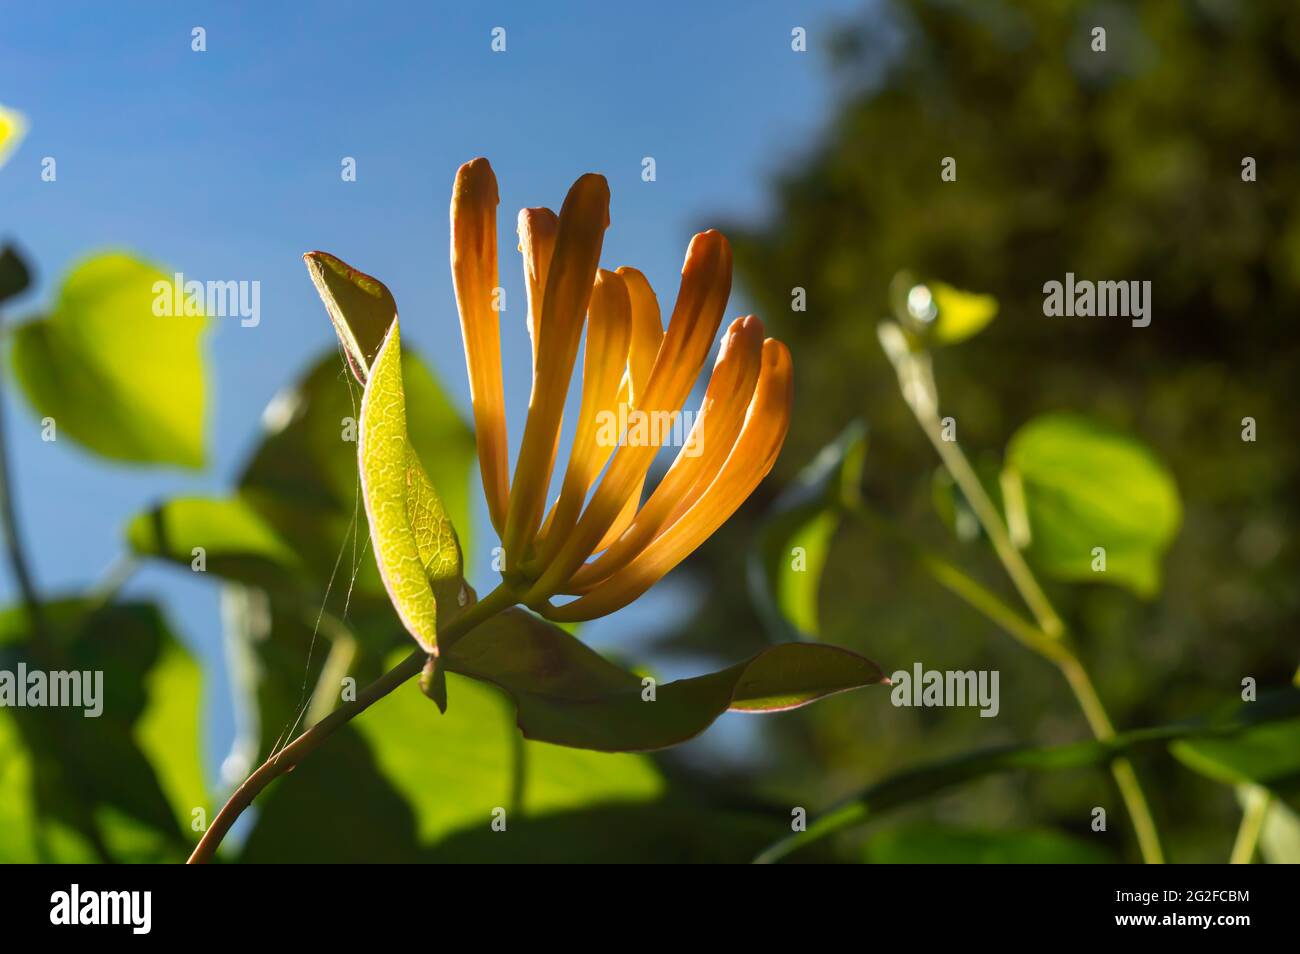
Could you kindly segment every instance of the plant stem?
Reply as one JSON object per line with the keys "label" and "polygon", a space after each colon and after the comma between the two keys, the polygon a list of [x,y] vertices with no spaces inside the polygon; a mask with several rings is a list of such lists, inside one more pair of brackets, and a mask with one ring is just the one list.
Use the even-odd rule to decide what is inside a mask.
{"label": "plant stem", "polygon": [[[335,731],[380,699],[422,671],[428,656],[424,649],[418,648],[399,664],[359,692],[355,700],[341,705],[320,721],[307,729],[287,746],[266,760],[229,798],[200,840],[187,863],[205,863],[213,858],[220,843],[235,821],[270,782],[295,767]],[[449,643],[517,602],[517,596],[503,584],[454,619],[439,633],[439,640]]]}
{"label": "plant stem", "polygon": [[1263,827],[1273,803],[1272,793],[1257,786],[1252,786],[1248,789],[1250,800],[1244,811],[1229,860],[1229,864],[1248,864],[1252,863]]}
{"label": "plant stem", "polygon": [[102,607],[112,602],[139,568],[141,562],[134,554],[124,553],[115,557],[103,574],[90,590],[88,596],[95,606]]}
{"label": "plant stem", "polygon": [[[1004,568],[1047,640],[1023,638],[1029,634],[1007,630],[1056,665],[1066,679],[1096,739],[1106,742],[1117,734],[1082,660],[1069,644],[1064,624],[1041,588],[1038,581],[1014,544],[998,511],[956,440],[945,440],[937,408],[937,393],[928,363],[903,347],[882,328],[881,342],[898,373],[901,394],[944,465],[972,507]],[[1132,763],[1124,756],[1111,762],[1111,771],[1132,822],[1142,857],[1147,864],[1161,864],[1164,860],[1156,825]],[[977,602],[949,584],[945,584],[1001,625],[1008,627],[1005,619],[987,612],[987,600]]]}
{"label": "plant stem", "polygon": [[[1129,814],[1144,862],[1148,864],[1164,864],[1164,858],[1157,828],[1139,779],[1131,761],[1126,757],[1120,757],[1111,762],[1111,772]],[[1073,654],[1067,663],[1061,664],[1061,668],[1096,738],[1102,741],[1114,739],[1116,733],[1091,679],[1081,661]]]}
{"label": "plant stem", "polygon": [[1043,631],[1054,639],[1064,635],[1065,627],[1019,551],[1013,544],[1002,518],[961,448],[956,442],[942,439],[942,424],[935,415],[922,413],[914,408],[918,421],[947,469],[969,502],[1013,584]]}
{"label": "plant stem", "polygon": [[7,436],[5,429],[3,390],[0,388],[0,528],[11,569],[19,590],[35,639],[42,640],[45,630],[44,621],[41,605],[22,543],[17,521],[17,512],[8,457]]}

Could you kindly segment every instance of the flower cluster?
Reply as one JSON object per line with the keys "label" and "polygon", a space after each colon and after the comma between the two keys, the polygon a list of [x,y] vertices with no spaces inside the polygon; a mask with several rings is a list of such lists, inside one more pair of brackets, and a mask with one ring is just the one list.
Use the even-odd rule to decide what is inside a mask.
{"label": "flower cluster", "polygon": [[[555,621],[588,620],[611,613],[637,598],[701,544],[734,513],[771,469],[787,433],[793,396],[791,357],[782,342],[766,337],[762,322],[754,315],[735,319],[727,330],[687,443],[646,501],[641,501],[647,474],[659,448],[650,442],[602,440],[600,424],[623,408],[655,418],[679,413],[708,357],[730,293],[732,257],[726,238],[712,230],[695,235],[688,248],[677,298],[665,330],[654,291],[641,271],[625,266],[611,272],[598,266],[609,221],[609,190],[604,177],[587,173],[572,185],[558,215],[546,208],[524,209],[519,215],[518,230],[527,290],[534,375],[526,425],[512,478],[509,471],[498,309],[497,183],[489,163],[480,157],[460,167],[451,201],[451,264],[465,348],[483,484],[491,519],[504,545],[504,580],[523,602]],[[577,427],[557,500],[546,510],[567,393],[586,326]],[[550,601],[557,593],[578,597],[557,606]]]}

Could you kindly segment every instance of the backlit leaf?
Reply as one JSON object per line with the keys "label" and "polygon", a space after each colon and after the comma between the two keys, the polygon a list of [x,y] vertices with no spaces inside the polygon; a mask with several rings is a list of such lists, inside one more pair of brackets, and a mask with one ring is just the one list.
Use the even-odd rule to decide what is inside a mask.
{"label": "backlit leaf", "polygon": [[68,436],[100,456],[116,460],[199,468],[204,464],[204,433],[206,425],[206,373],[200,345],[208,321],[203,315],[155,314],[155,300],[165,299],[172,311],[172,277],[129,255],[111,252],[82,262],[66,277],[50,315],[14,327],[13,362],[17,380],[39,416],[54,418],[60,437]]}
{"label": "backlit leaf", "polygon": [[865,424],[855,421],[808,466],[774,504],[748,559],[748,585],[753,599],[773,640],[819,637],[818,602],[819,585],[833,535],[840,525],[844,508],[856,504],[867,445]]}
{"label": "backlit leaf", "polygon": [[410,634],[431,654],[437,651],[437,623],[439,602],[446,607],[463,605],[467,597],[462,578],[462,558],[455,531],[407,436],[405,397],[401,369],[399,325],[395,322],[372,364],[363,397],[359,425],[359,453],[362,493],[379,571],[394,607]]}
{"label": "backlit leaf", "polygon": [[961,290],[941,282],[930,282],[929,286],[937,312],[931,338],[939,344],[955,344],[974,336],[993,320],[998,311],[998,300],[991,295],[974,293]]}
{"label": "backlit leaf", "polygon": [[364,383],[370,368],[392,324],[396,321],[397,311],[393,296],[381,282],[355,269],[328,253],[316,251],[304,255],[311,279],[321,298],[343,346],[345,355],[358,380]]}
{"label": "backlit leaf", "polygon": [[[650,759],[641,755],[597,753],[521,741],[511,721],[508,701],[491,687],[454,674],[447,677],[455,704],[442,716],[410,682],[372,706],[348,728],[336,734],[266,797],[242,860],[343,861],[420,861],[449,835],[478,827],[490,833],[494,809],[505,809],[511,837],[527,819],[541,819],[593,805],[640,806],[659,800],[666,785]],[[332,838],[320,838],[320,831],[334,831]]]}
{"label": "backlit leaf", "polygon": [[[1039,416],[1022,427],[1009,443],[1006,465],[1023,487],[1030,539],[1028,553],[1032,562],[1048,574],[1064,580],[1106,582],[1126,587],[1141,597],[1152,597],[1160,587],[1160,562],[1182,522],[1178,489],[1169,471],[1144,444],[1085,418],[1068,413]],[[1101,556],[1104,549],[1104,571],[1099,569]]]}
{"label": "backlit leaf", "polygon": [[252,583],[263,583],[268,572],[301,570],[301,562],[295,552],[246,500],[236,497],[226,499],[204,498],[177,498],[133,518],[125,529],[128,543],[134,552],[141,555],[158,556],[192,567],[200,549],[205,571]]}

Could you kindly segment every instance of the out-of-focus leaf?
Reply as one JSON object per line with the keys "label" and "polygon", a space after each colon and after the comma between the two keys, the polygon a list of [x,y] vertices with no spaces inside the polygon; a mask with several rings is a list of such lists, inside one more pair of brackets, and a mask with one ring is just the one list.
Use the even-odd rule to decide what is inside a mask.
{"label": "out-of-focus leaf", "polygon": [[[1178,490],[1168,470],[1144,444],[1083,417],[1070,414],[1050,414],[1033,419],[1018,431],[1008,447],[1007,466],[1023,485],[1031,542],[1027,552],[1035,565],[1058,579],[1112,582],[1148,599],[1160,589],[1160,560],[1176,534],[1182,518]],[[1095,547],[1105,550],[1105,572],[1094,571]]]}
{"label": "out-of-focus leaf", "polygon": [[820,636],[817,601],[820,580],[833,536],[839,526],[846,507],[856,506],[867,444],[865,423],[856,420],[832,443],[825,448],[775,503],[748,558],[747,577],[750,593],[773,640],[800,639]]}
{"label": "out-of-focus leaf", "polygon": [[[414,808],[420,821],[420,840],[426,843],[467,823],[490,823],[492,807],[509,805],[515,763],[508,704],[496,690],[452,673],[447,677],[456,705],[445,715],[437,714],[413,684],[392,695],[380,720],[358,720],[358,729],[366,739],[380,767]],[[647,757],[633,754],[598,753],[529,742],[523,743],[526,778],[522,789],[525,812],[536,815],[610,801],[644,801],[657,798],[665,788],[661,776]],[[447,798],[448,787],[464,789],[451,780],[470,765],[478,771],[478,801]],[[437,747],[440,766],[434,770],[429,757],[429,745]],[[419,775],[433,772],[441,776],[433,785]]]}
{"label": "out-of-focus leaf", "polygon": [[212,807],[208,799],[202,764],[200,703],[202,699],[203,679],[199,665],[182,645],[174,639],[163,640],[157,657],[144,677],[147,702],[134,727],[134,738],[153,768],[183,831],[191,831],[194,809],[202,809],[209,818]]}
{"label": "out-of-focus leaf", "polygon": [[1057,746],[1021,746],[986,749],[910,769],[876,783],[825,812],[810,823],[806,831],[788,837],[767,848],[757,860],[761,862],[777,861],[795,850],[896,808],[991,774],[1016,770],[1043,772],[1103,766],[1131,749],[1168,743],[1185,738],[1230,739],[1262,725],[1285,721],[1300,716],[1300,689],[1290,688],[1261,696],[1258,702],[1231,706],[1201,718],[1180,723],[1122,733],[1107,741],[1089,741]]}
{"label": "out-of-focus leaf", "polygon": [[26,127],[25,117],[20,113],[0,105],[0,166],[4,165],[23,137]]}
{"label": "out-of-focus leaf", "polygon": [[[665,783],[647,756],[597,753],[522,742],[522,760],[517,760],[518,733],[511,724],[507,700],[491,687],[452,674],[447,677],[456,704],[441,716],[413,684],[404,685],[374,705],[346,729],[338,733],[278,785],[265,801],[241,859],[249,861],[417,861],[449,834],[479,827],[490,833],[494,810],[504,809],[509,833],[525,821],[595,805],[639,805],[660,799]],[[522,784],[515,774],[522,767]]]}
{"label": "out-of-focus leaf", "polygon": [[200,344],[208,320],[203,315],[155,314],[155,301],[165,301],[172,311],[172,279],[153,266],[125,254],[109,253],[84,261],[66,277],[49,317],[20,324],[14,330],[13,362],[17,379],[38,415],[55,419],[58,437],[70,437],[97,454],[115,460],[198,468],[203,465],[206,406],[206,374]]}
{"label": "out-of-focus leaf", "polygon": [[30,851],[53,860],[182,860],[199,837],[188,828],[194,807],[208,810],[198,751],[200,677],[196,665],[166,627],[157,609],[147,604],[116,604],[98,608],[82,600],[67,600],[44,605],[45,639],[33,640],[22,608],[0,612],[0,669],[15,673],[22,662],[30,670],[102,673],[101,715],[87,719],[83,708],[50,706],[2,709],[0,774],[16,783],[0,801],[4,814],[36,819],[29,840],[0,839],[0,854],[14,849],[19,857]]}
{"label": "out-of-focus leaf", "polygon": [[36,839],[39,831],[39,819],[34,797],[35,773],[32,761],[16,722],[7,709],[0,708],[0,861],[7,864],[36,862],[41,860]]}
{"label": "out-of-focus leaf", "polygon": [[438,609],[462,605],[469,599],[462,576],[462,560],[456,532],[407,435],[405,401],[401,368],[399,325],[394,322],[369,371],[359,422],[359,457],[364,501],[379,571],[394,607],[413,638],[430,654],[436,654]]}
{"label": "out-of-focus leaf", "polygon": [[889,294],[892,310],[901,327],[907,332],[909,341],[916,347],[957,344],[977,334],[996,316],[999,306],[995,296],[965,291],[939,281],[920,281],[914,273],[900,270],[890,282]]}
{"label": "out-of-focus leaf", "polygon": [[995,317],[998,311],[998,302],[994,296],[960,290],[941,282],[929,282],[929,287],[937,313],[930,339],[939,344],[956,344],[977,334]]}
{"label": "out-of-focus leaf", "polygon": [[468,632],[443,655],[447,669],[500,686],[514,699],[518,710],[518,724],[525,737],[565,746],[606,751],[646,751],[675,745],[699,734],[725,711],[772,712],[795,708],[834,693],[882,683],[886,677],[873,662],[846,650],[822,644],[789,643],[771,647],[746,661],[719,672],[656,686],[651,700],[641,678],[614,665],[563,630],[527,612],[511,609]]}
{"label": "out-of-focus leaf", "polygon": [[1300,864],[1300,815],[1285,802],[1271,797],[1267,790],[1251,785],[1238,786],[1238,796],[1244,810],[1249,810],[1256,800],[1269,798],[1270,802],[1259,836],[1258,846],[1260,854],[1266,862],[1274,864]]}
{"label": "out-of-focus leaf", "polygon": [[876,864],[1105,864],[1114,862],[1114,856],[1106,849],[1049,829],[1035,829],[1011,831],[981,831],[934,825],[915,825],[881,832],[872,836],[865,849],[864,861]]}
{"label": "out-of-focus leaf", "polygon": [[301,572],[302,566],[297,554],[246,500],[237,497],[224,499],[204,498],[176,498],[132,519],[125,530],[129,546],[139,555],[157,556],[194,567],[197,548],[203,549],[204,572],[212,572],[224,577],[254,583],[265,583],[266,573]]}
{"label": "out-of-focus leaf", "polygon": [[328,253],[315,251],[304,255],[309,274],[326,308],[353,372],[359,381],[365,382],[371,365],[398,315],[394,298],[383,283],[355,269]]}
{"label": "out-of-focus leaf", "polygon": [[30,285],[30,271],[25,261],[14,247],[6,244],[0,251],[0,304],[20,293]]}
{"label": "out-of-focus leaf", "polygon": [[1212,738],[1194,738],[1175,741],[1170,746],[1171,752],[1188,767],[1215,780],[1230,784],[1252,783],[1266,787],[1289,786],[1300,789],[1300,718],[1255,726],[1228,739]]}

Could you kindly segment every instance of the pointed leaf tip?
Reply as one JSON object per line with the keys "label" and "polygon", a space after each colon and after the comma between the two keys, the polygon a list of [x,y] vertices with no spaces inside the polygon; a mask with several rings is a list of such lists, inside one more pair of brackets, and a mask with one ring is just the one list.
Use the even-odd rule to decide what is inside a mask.
{"label": "pointed leaf tip", "polygon": [[309,274],[326,308],[354,375],[364,384],[377,354],[397,316],[395,299],[384,284],[371,276],[353,268],[330,253],[313,251],[303,255]]}
{"label": "pointed leaf tip", "polygon": [[445,649],[444,662],[448,670],[494,684],[506,691],[517,705],[517,723],[526,738],[569,747],[614,752],[657,750],[679,744],[705,731],[724,711],[778,712],[800,707],[837,692],[886,683],[884,673],[871,660],[837,647],[799,642],[774,646],[741,663],[718,672],[659,685],[616,666],[560,628],[525,611],[513,608],[486,622]]}

